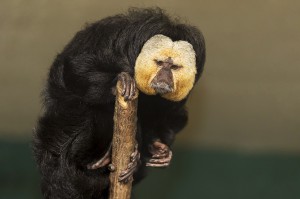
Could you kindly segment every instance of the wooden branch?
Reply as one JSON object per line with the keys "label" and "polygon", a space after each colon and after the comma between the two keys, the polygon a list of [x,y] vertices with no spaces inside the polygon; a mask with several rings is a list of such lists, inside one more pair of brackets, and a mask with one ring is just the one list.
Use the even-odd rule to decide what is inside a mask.
{"label": "wooden branch", "polygon": [[119,182],[118,178],[119,178],[121,171],[126,169],[130,161],[130,155],[134,152],[134,148],[136,144],[136,140],[135,137],[136,133],[137,111],[137,100],[138,92],[136,89],[136,94],[134,99],[129,101],[124,101],[124,99],[121,95],[122,86],[120,81],[118,81],[117,86],[116,93],[116,97],[114,119],[114,131],[112,145],[112,164],[115,168],[115,171],[110,174],[110,192],[109,199],[130,199],[131,193],[132,183],[133,179],[130,179],[128,183]]}

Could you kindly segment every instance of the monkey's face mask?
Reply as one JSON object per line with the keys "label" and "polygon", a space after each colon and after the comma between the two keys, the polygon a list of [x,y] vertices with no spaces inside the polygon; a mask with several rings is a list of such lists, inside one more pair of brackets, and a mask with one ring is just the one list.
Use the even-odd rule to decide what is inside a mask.
{"label": "monkey's face mask", "polygon": [[191,44],[186,41],[177,41],[173,42],[170,38],[163,35],[155,35],[148,40],[144,45],[135,63],[135,78],[138,88],[144,93],[150,95],[154,95],[158,94],[167,99],[173,101],[179,101],[185,98],[193,87],[197,71],[196,68],[196,63],[195,52]]}

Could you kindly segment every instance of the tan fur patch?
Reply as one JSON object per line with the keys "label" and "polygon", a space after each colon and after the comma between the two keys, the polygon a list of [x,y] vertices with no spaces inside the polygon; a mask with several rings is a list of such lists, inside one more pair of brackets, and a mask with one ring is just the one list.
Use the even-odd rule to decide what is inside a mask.
{"label": "tan fur patch", "polygon": [[165,60],[170,56],[175,64],[183,67],[172,71],[173,75],[174,85],[174,91],[161,96],[169,100],[175,101],[179,101],[185,98],[188,94],[192,88],[195,80],[195,76],[197,72],[196,67],[196,63],[195,52],[191,44],[185,41],[177,41],[173,42],[170,38],[163,35],[155,35],[148,40],[144,45],[141,52],[137,58],[135,66],[135,78],[137,86],[140,90],[146,94],[151,95],[155,95],[156,93],[154,89],[149,85],[159,70],[160,69],[156,64],[155,60]]}

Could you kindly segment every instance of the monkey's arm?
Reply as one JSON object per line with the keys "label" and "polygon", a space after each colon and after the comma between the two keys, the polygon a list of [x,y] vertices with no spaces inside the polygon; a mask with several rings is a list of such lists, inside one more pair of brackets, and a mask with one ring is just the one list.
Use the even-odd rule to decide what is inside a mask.
{"label": "monkey's arm", "polygon": [[179,131],[183,129],[187,122],[187,114],[184,108],[175,111],[168,114],[158,130],[157,134],[157,138],[152,141],[153,142],[148,145],[149,151],[152,156],[148,161],[146,165],[148,166],[157,167],[164,167],[169,166],[170,162],[171,162],[172,156],[171,146],[175,138],[175,134],[179,132]]}
{"label": "monkey's arm", "polygon": [[[110,144],[112,135],[114,102],[115,98],[112,92],[118,78],[125,82],[124,95],[128,98],[132,96],[131,90],[133,82],[130,75],[126,73],[120,73],[120,68],[111,66],[109,67],[99,61],[95,56],[86,54],[73,57],[58,56],[50,70],[48,82],[45,92],[46,95],[45,114],[39,124],[36,141],[37,148],[46,150],[41,150],[41,165],[44,161],[44,154],[48,151],[61,158],[56,159],[57,164],[62,164],[66,163],[71,166],[61,167],[61,172],[65,173],[67,182],[76,180],[72,173],[81,173],[88,178],[87,176],[98,178],[103,178],[100,183],[102,188],[106,188],[108,184],[106,178],[109,171],[105,167],[110,161]],[[93,185],[86,186],[93,188],[97,186]],[[95,163],[94,168],[90,169],[94,165],[89,163]],[[47,166],[40,169],[46,170]],[[50,158],[49,162],[54,159]],[[71,170],[71,174],[67,173]]]}
{"label": "monkey's arm", "polygon": [[[66,86],[73,92],[78,95],[86,102],[90,104],[104,104],[108,102],[112,102],[116,99],[113,95],[115,88],[117,80],[120,80],[123,87],[121,93],[125,100],[131,100],[135,95],[136,89],[135,82],[129,73],[123,71],[119,73],[117,65],[114,69],[112,66],[110,68],[106,66],[99,63],[97,65],[97,60],[91,58],[87,54],[83,57],[75,58],[70,61],[66,67],[65,74],[65,79],[66,83],[70,82]],[[131,164],[128,165],[128,169],[121,173],[120,181],[126,181],[132,174],[136,170],[139,159],[139,153],[136,146],[136,149],[133,153],[131,159]],[[108,147],[107,152],[101,158],[88,163],[87,168],[92,170],[107,166],[111,161],[111,147]],[[104,130],[99,129],[100,132]],[[113,109],[113,105],[111,104],[111,105]]]}
{"label": "monkey's arm", "polygon": [[[48,91],[52,98],[56,98],[61,107],[58,111],[69,115],[72,111],[72,117],[76,116],[81,117],[82,113],[90,113],[90,117],[94,119],[94,124],[102,124],[92,133],[83,132],[82,136],[77,136],[78,147],[73,147],[72,153],[69,154],[71,159],[73,155],[78,157],[78,153],[81,157],[78,159],[85,159],[86,150],[91,148],[92,144],[99,145],[97,151],[102,154],[102,158],[98,154],[96,159],[90,159],[88,163],[85,162],[87,161],[75,163],[78,164],[86,164],[85,168],[96,169],[106,166],[110,161],[110,149],[109,145],[112,137],[112,121],[115,97],[113,93],[117,81],[119,78],[122,82],[123,87],[122,94],[127,101],[134,97],[135,91],[135,83],[128,72],[124,72],[117,66],[108,66],[98,60],[96,56],[84,54],[73,57],[58,57],[52,66],[49,77]],[[107,129],[103,128],[104,122],[106,126],[111,126]],[[98,111],[100,115],[96,117]],[[80,109],[81,105],[85,108]],[[75,133],[70,137],[76,136]],[[98,136],[98,143],[96,140]],[[110,113],[107,115],[104,113]]]}
{"label": "monkey's arm", "polygon": [[114,96],[112,90],[115,86],[117,81],[117,77],[121,70],[116,66],[108,66],[100,62],[95,55],[82,54],[75,57],[70,57],[64,58],[63,69],[63,79],[67,91],[75,96],[79,97],[82,101],[88,104],[94,105],[99,104],[106,104],[114,101]]}
{"label": "monkey's arm", "polygon": [[[160,112],[155,114],[155,120],[153,119],[144,119],[142,124],[143,132],[144,153],[149,158],[146,158],[146,165],[156,167],[165,167],[169,165],[172,157],[172,152],[170,149],[173,142],[176,134],[184,128],[187,122],[187,113],[184,107],[185,102],[181,102],[183,103],[175,104],[171,107],[164,104],[158,109],[156,109]],[[147,118],[153,118],[154,115],[147,115]],[[162,107],[168,107],[164,109]]]}
{"label": "monkey's arm", "polygon": [[173,143],[175,138],[175,135],[179,132],[186,126],[188,119],[188,114],[184,106],[181,106],[169,112],[167,112],[163,119],[161,124],[159,126],[157,135],[161,140],[164,143],[170,147]]}

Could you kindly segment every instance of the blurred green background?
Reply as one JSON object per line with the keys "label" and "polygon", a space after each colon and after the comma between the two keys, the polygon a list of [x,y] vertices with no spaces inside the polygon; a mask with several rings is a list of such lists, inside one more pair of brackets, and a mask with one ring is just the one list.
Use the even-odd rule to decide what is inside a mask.
{"label": "blurred green background", "polygon": [[46,0],[0,0],[0,163],[0,199],[36,199],[41,198],[38,184],[39,178],[31,152],[30,145],[32,130],[41,111],[40,92],[45,83],[47,71],[54,57],[85,23],[93,22],[107,16],[126,11],[129,6],[142,7],[159,6],[167,10],[170,15],[179,16],[185,21],[199,27],[205,36],[207,47],[207,60],[203,76],[191,95],[188,105],[190,120],[188,127],[178,136],[174,147],[175,153],[173,163],[169,169],[157,169],[151,170],[148,178],[134,188],[134,198],[152,198],[163,199],[192,198],[215,199],[219,198],[242,199],[250,198],[295,199],[300,198],[300,60],[300,1],[292,0],[281,1],[277,0],[218,1],[198,0],[172,1],[144,0],[118,1],[74,0],[70,1]]}

